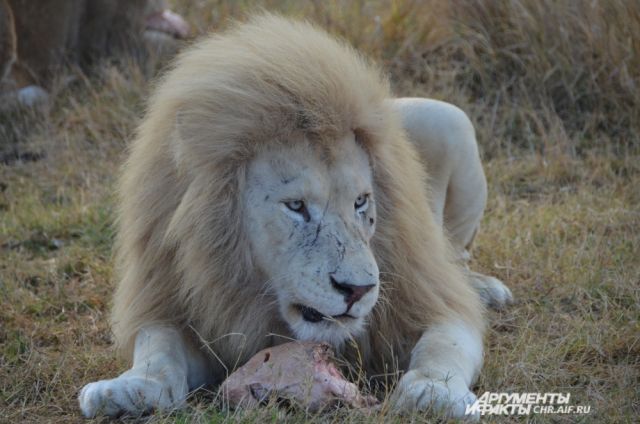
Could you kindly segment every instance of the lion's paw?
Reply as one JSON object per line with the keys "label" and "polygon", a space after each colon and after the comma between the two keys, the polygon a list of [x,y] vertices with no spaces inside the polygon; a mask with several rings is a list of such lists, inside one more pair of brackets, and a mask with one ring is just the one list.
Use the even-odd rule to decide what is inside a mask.
{"label": "lion's paw", "polygon": [[496,309],[501,309],[513,303],[513,296],[511,290],[501,281],[493,277],[473,272],[469,275],[474,288],[479,294],[484,304],[489,307]]}
{"label": "lion's paw", "polygon": [[474,403],[477,398],[466,386],[463,382],[434,380],[426,376],[417,370],[411,370],[402,377],[392,396],[392,406],[398,412],[408,412],[416,410],[430,410],[438,414],[442,414],[448,418],[464,418],[475,421],[479,420],[479,413],[466,415],[466,408]]}
{"label": "lion's paw", "polygon": [[179,406],[184,400],[186,396],[186,387],[172,387],[164,384],[152,378],[136,376],[123,376],[114,379],[103,380],[87,384],[81,391],[78,398],[81,410],[85,417],[92,418],[99,414],[111,416],[117,416],[127,413],[134,415],[140,415],[155,410],[170,410]]}

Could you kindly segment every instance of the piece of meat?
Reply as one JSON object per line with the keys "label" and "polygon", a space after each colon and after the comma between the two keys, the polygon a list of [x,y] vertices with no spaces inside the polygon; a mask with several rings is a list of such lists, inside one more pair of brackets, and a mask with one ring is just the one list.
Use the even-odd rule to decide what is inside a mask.
{"label": "piece of meat", "polygon": [[378,402],[374,396],[362,396],[355,384],[347,381],[332,361],[333,352],[329,344],[310,342],[291,342],[260,351],[243,366],[230,375],[220,387],[223,401],[233,407],[251,408],[267,402],[271,399],[288,400],[313,412],[317,411],[340,402],[356,408],[366,408],[375,406]]}

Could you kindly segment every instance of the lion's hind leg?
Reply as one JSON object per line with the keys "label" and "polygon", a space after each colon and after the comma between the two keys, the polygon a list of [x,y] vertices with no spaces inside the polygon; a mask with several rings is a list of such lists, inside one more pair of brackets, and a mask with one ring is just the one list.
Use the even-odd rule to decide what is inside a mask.
{"label": "lion's hind leg", "polygon": [[488,192],[486,179],[480,159],[473,129],[469,121],[468,131],[463,131],[457,136],[465,142],[457,141],[463,146],[458,148],[456,157],[452,161],[451,172],[447,184],[445,204],[443,212],[444,225],[459,261],[463,266],[471,285],[478,293],[485,306],[496,309],[500,309],[512,303],[514,299],[510,289],[499,279],[473,271],[469,267],[472,257],[471,248],[476,235],[479,230],[487,199]]}
{"label": "lion's hind leg", "polygon": [[497,278],[472,271],[467,269],[468,278],[472,286],[479,294],[482,301],[485,305],[494,309],[501,309],[506,306],[513,303],[513,296],[510,289],[501,281]]}
{"label": "lion's hind leg", "polygon": [[460,155],[456,164],[453,168],[447,185],[445,205],[443,213],[444,226],[448,234],[458,260],[462,264],[463,268],[472,287],[476,290],[485,306],[495,309],[501,309],[513,302],[513,296],[510,290],[500,279],[471,270],[469,266],[472,257],[471,248],[475,237],[479,230],[481,220],[483,215],[487,197],[487,184],[475,143],[475,136],[469,136],[473,141],[473,147],[469,146],[470,153]]}
{"label": "lion's hind leg", "polygon": [[393,106],[399,112],[409,139],[416,147],[428,171],[431,207],[437,220],[445,229],[459,261],[463,264],[471,284],[479,294],[485,305],[494,308],[501,308],[512,302],[513,297],[508,287],[498,279],[468,270],[468,264],[471,258],[470,248],[481,222],[487,199],[487,183],[481,162],[473,125],[465,113],[455,106],[441,101],[421,98],[402,98],[393,100]]}
{"label": "lion's hind leg", "polygon": [[459,155],[453,168],[447,185],[445,205],[443,213],[444,226],[452,244],[458,260],[463,266],[471,285],[478,293],[485,306],[496,309],[500,309],[513,302],[513,296],[510,289],[499,279],[473,271],[468,267],[472,257],[471,247],[476,234],[478,233],[487,198],[487,184],[475,142],[475,136],[470,134],[468,139],[473,141],[473,146],[468,146],[469,152]]}

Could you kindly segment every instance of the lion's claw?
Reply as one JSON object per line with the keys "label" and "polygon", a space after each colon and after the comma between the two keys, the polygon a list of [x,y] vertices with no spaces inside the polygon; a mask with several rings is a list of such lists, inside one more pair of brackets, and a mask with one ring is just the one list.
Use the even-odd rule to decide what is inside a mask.
{"label": "lion's claw", "polygon": [[179,396],[173,391],[180,388],[167,387],[157,380],[149,378],[134,376],[121,376],[114,379],[97,381],[86,385],[81,391],[78,398],[82,412],[86,418],[91,418],[101,413],[110,416],[117,416],[126,413],[134,415],[140,415],[155,410],[169,410],[178,406],[186,395],[186,386]]}
{"label": "lion's claw", "polygon": [[467,405],[472,405],[478,398],[467,388],[465,384],[454,379],[445,382],[429,378],[417,370],[411,370],[402,377],[392,396],[392,402],[394,410],[400,412],[419,410],[431,410],[450,418],[464,418],[476,421],[480,419],[478,414],[465,415]]}

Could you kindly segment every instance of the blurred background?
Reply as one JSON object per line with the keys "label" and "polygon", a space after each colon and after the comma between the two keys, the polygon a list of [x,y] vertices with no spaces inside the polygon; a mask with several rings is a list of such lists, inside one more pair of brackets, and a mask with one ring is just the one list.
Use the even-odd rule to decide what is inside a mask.
{"label": "blurred background", "polygon": [[[571,392],[571,404],[593,407],[584,422],[632,422],[640,412],[640,75],[640,1],[553,0],[299,0],[0,0],[0,422],[66,422],[79,419],[76,401],[77,390],[87,382],[116,375],[126,366],[111,351],[108,312],[114,284],[111,256],[114,210],[114,182],[154,81],[176,52],[208,33],[222,31],[234,22],[263,10],[312,21],[348,42],[383,66],[397,96],[428,96],[452,103],[466,111],[475,125],[490,189],[486,218],[476,243],[473,268],[498,277],[511,287],[518,303],[504,312],[491,312],[485,364],[476,392]],[[166,418],[198,423],[227,418],[210,398],[192,402],[185,412]],[[539,416],[540,421],[576,422],[577,416]]]}

